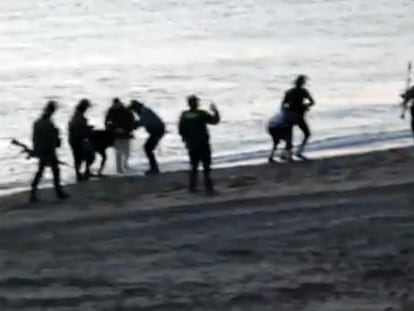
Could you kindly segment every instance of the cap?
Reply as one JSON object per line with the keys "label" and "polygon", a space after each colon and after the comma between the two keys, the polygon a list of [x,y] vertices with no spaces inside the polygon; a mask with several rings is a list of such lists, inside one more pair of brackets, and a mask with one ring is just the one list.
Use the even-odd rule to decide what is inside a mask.
{"label": "cap", "polygon": [[309,79],[308,76],[304,75],[305,74],[300,74],[295,80],[294,82],[296,85],[301,84],[303,84]]}
{"label": "cap", "polygon": [[53,100],[49,100],[46,105],[44,109],[44,112],[47,113],[53,113],[57,108],[57,102]]}

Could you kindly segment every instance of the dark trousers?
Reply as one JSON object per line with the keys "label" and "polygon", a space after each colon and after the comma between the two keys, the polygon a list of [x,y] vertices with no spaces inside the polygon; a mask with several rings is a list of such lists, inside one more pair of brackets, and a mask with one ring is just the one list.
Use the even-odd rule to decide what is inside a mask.
{"label": "dark trousers", "polygon": [[32,186],[31,194],[34,199],[37,193],[38,186],[43,175],[45,167],[50,167],[52,171],[53,175],[53,180],[56,193],[59,198],[63,195],[63,190],[61,186],[60,175],[60,171],[57,157],[56,155],[52,155],[47,157],[40,157],[38,164],[38,169],[36,173],[31,186]]}
{"label": "dark trousers", "polygon": [[158,131],[152,132],[147,140],[144,145],[144,150],[149,162],[151,172],[159,172],[159,167],[154,152],[155,149],[158,145],[165,133],[165,129],[161,129]]}
{"label": "dark trousers", "polygon": [[191,191],[196,191],[198,184],[198,168],[201,162],[203,166],[204,180],[204,185],[207,191],[213,191],[214,189],[213,183],[211,177],[211,149],[209,143],[202,143],[204,144],[199,144],[191,146],[188,146],[188,150],[190,159],[191,168],[190,172],[189,189]]}
{"label": "dark trousers", "polygon": [[292,149],[292,128],[291,126],[287,126],[285,127],[270,127],[268,130],[270,135],[271,135],[273,143],[273,148],[276,149],[281,140],[283,140],[287,143],[285,149],[289,151]]}
{"label": "dark trousers", "polygon": [[292,126],[288,125],[290,126],[285,126],[269,127],[268,130],[273,142],[273,144],[269,157],[269,162],[273,162],[274,155],[277,148],[281,140],[284,140],[286,143],[285,149],[288,153],[287,152],[286,156],[289,160],[291,156],[292,142]]}
{"label": "dark trousers", "polygon": [[[92,147],[88,141],[71,141],[70,144],[74,160],[74,164],[76,176],[78,180],[82,180],[84,178],[88,178],[90,175],[90,167],[93,163],[95,158],[94,153]],[[85,161],[85,171],[83,175],[81,172],[81,166]]]}
{"label": "dark trousers", "polygon": [[301,115],[296,117],[295,118],[294,125],[297,125],[302,132],[304,136],[301,144],[299,147],[299,153],[301,153],[306,145],[311,135],[311,132],[309,127],[303,115]]}

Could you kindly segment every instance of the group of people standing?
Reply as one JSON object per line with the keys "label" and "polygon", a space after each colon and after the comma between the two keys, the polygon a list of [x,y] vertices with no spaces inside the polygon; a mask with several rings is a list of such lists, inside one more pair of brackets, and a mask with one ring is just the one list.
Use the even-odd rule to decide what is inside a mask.
{"label": "group of people standing", "polygon": [[[127,107],[119,98],[114,98],[105,116],[105,129],[97,130],[89,124],[86,114],[92,103],[87,99],[80,100],[69,122],[68,131],[68,140],[72,151],[77,182],[84,181],[91,177],[91,166],[95,160],[95,156],[98,152],[102,156],[102,160],[98,175],[102,174],[106,159],[106,148],[113,147],[115,151],[115,165],[118,173],[123,173],[129,170],[130,142],[136,129],[142,126],[148,133],[148,137],[144,145],[144,150],[149,162],[149,168],[145,175],[154,175],[159,174],[160,170],[154,151],[166,133],[166,126],[163,120],[151,109],[139,101],[133,99]],[[188,109],[181,114],[178,124],[178,131],[187,149],[190,163],[189,186],[189,192],[196,192],[198,188],[198,169],[201,163],[203,167],[205,191],[209,194],[214,194],[215,190],[211,174],[212,155],[208,125],[217,125],[220,121],[220,115],[216,106],[212,104],[209,111],[199,109],[200,100],[197,96],[192,95],[187,98]],[[281,157],[288,161],[292,160],[292,153],[293,127],[298,126],[303,133],[303,141],[294,155],[305,160],[303,152],[311,134],[310,130],[305,118],[307,110],[316,103],[305,86],[308,77],[300,74],[294,82],[294,87],[288,90],[283,98],[280,111],[270,121],[268,125],[268,131],[272,139],[273,144],[269,158],[269,162],[273,162],[274,154],[281,140],[286,141],[285,152]],[[61,187],[59,164],[56,149],[62,145],[58,129],[53,122],[52,118],[57,108],[57,102],[49,101],[39,119],[34,123],[33,132],[33,156],[39,159],[39,165],[31,187],[30,202],[38,201],[37,189],[45,167],[51,167],[57,197],[65,200],[68,196]]]}
{"label": "group of people standing", "polygon": [[[69,122],[69,144],[73,153],[75,173],[78,181],[88,180],[91,175],[90,168],[95,159],[95,154],[99,153],[102,157],[101,166],[97,174],[102,174],[106,159],[106,149],[112,146],[115,150],[116,169],[119,174],[128,170],[128,163],[130,151],[130,141],[133,137],[133,132],[140,127],[145,128],[148,133],[148,138],[144,145],[144,150],[149,162],[149,168],[145,175],[155,175],[160,173],[159,167],[154,151],[166,132],[166,126],[162,119],[151,109],[138,100],[131,100],[130,105],[126,106],[119,98],[113,98],[112,105],[105,115],[105,129],[97,130],[90,126],[86,117],[86,113],[91,106],[91,102],[87,99],[82,99],[76,107],[73,115]],[[293,156],[306,160],[303,152],[311,134],[306,115],[310,108],[315,105],[315,101],[306,87],[307,77],[301,74],[295,79],[293,87],[286,92],[281,103],[281,108],[269,121],[267,128],[273,143],[268,160],[273,163],[276,150],[281,140],[285,142],[285,150],[281,156],[282,160],[291,161]],[[211,174],[212,155],[208,125],[215,125],[219,123],[221,118],[216,106],[211,103],[210,112],[199,108],[200,100],[196,95],[187,96],[188,109],[181,114],[178,124],[178,131],[187,149],[190,163],[190,170],[188,187],[190,192],[196,192],[198,188],[198,168],[202,163],[204,174],[204,184],[207,194],[214,194],[215,190]],[[58,129],[53,122],[52,118],[57,108],[57,102],[49,101],[43,111],[42,115],[35,122],[33,128],[33,150],[20,143],[31,156],[38,158],[38,169],[33,180],[30,196],[30,202],[37,202],[37,189],[45,168],[51,167],[57,197],[65,200],[68,196],[61,186],[59,165],[64,163],[58,160],[56,149],[62,145]],[[405,112],[409,109],[411,113],[411,126],[414,134],[414,86],[409,86],[402,95],[403,101],[402,105],[403,111],[401,118],[405,118]],[[292,151],[293,130],[296,125],[303,132],[303,140],[294,154]],[[82,166],[86,167],[82,173]]]}
{"label": "group of people standing", "polygon": [[[151,109],[138,100],[131,100],[127,107],[119,98],[114,98],[105,116],[105,129],[97,130],[89,124],[86,114],[92,103],[87,99],[80,100],[69,122],[68,131],[68,140],[72,151],[77,182],[84,181],[91,177],[91,166],[94,162],[97,153],[103,157],[98,174],[101,175],[106,161],[106,149],[112,147],[115,151],[115,165],[118,173],[124,173],[129,169],[130,141],[133,137],[133,133],[137,128],[142,127],[149,133],[143,148],[148,159],[149,165],[146,175],[154,175],[159,174],[160,170],[154,151],[166,133],[166,126],[163,120]],[[204,184],[207,194],[214,194],[215,190],[211,176],[211,168],[212,156],[208,126],[220,123],[220,115],[216,106],[211,103],[210,112],[199,108],[200,100],[197,96],[192,95],[187,98],[188,109],[181,114],[178,124],[178,131],[187,149],[190,163],[189,186],[189,192],[196,192],[198,188],[198,168],[202,163],[204,174]],[[268,122],[268,131],[272,139],[273,144],[269,158],[269,162],[273,162],[275,152],[281,140],[286,141],[285,151],[281,158],[288,161],[292,160],[293,128],[297,125],[303,133],[303,139],[294,156],[305,159],[303,152],[311,134],[306,118],[306,113],[315,103],[306,86],[307,76],[299,75],[294,83],[294,87],[288,90],[283,98],[280,111]],[[51,167],[53,174],[57,198],[64,199],[68,197],[61,186],[59,166],[62,162],[58,160],[56,149],[62,145],[58,129],[53,122],[52,118],[57,108],[57,102],[49,101],[39,119],[34,123],[33,132],[33,156],[39,159],[38,170],[32,183],[32,188],[30,198],[31,203],[37,201],[37,189],[45,167]]]}
{"label": "group of people standing", "polygon": [[[113,147],[115,151],[116,167],[117,173],[124,173],[129,169],[130,141],[133,137],[133,131],[140,127],[145,128],[149,135],[144,145],[144,150],[149,162],[149,168],[145,175],[155,175],[160,173],[159,166],[154,151],[167,131],[164,121],[151,109],[138,100],[131,100],[130,105],[126,106],[119,98],[114,98],[105,116],[105,130],[96,130],[89,124],[86,114],[91,105],[89,99],[82,99],[76,107],[74,113],[69,122],[68,131],[68,140],[73,154],[76,177],[79,182],[89,179],[91,175],[91,166],[94,162],[96,152],[104,156],[99,171],[101,175],[106,159],[106,148]],[[191,167],[189,181],[189,189],[192,193],[198,190],[198,165],[203,164],[205,187],[208,194],[216,192],[211,177],[211,151],[208,124],[219,124],[220,116],[215,104],[211,104],[211,112],[199,109],[200,100],[197,96],[192,95],[187,98],[189,109],[183,112],[180,117],[178,130],[188,151]],[[53,122],[52,118],[57,109],[57,101],[49,101],[43,111],[42,115],[35,122],[33,128],[33,145],[32,156],[38,158],[39,162],[38,168],[31,188],[30,201],[35,203],[38,199],[37,193],[39,183],[46,167],[51,167],[57,197],[65,200],[68,196],[62,187],[60,179],[59,161],[56,151],[61,145],[61,140],[58,129]]]}
{"label": "group of people standing", "polygon": [[[116,169],[118,173],[125,173],[129,168],[128,162],[130,154],[130,141],[133,137],[134,130],[140,127],[144,127],[150,136],[143,147],[148,158],[150,167],[146,174],[159,174],[159,168],[154,154],[154,150],[165,133],[165,125],[161,118],[153,111],[142,103],[136,100],[132,100],[129,107],[125,106],[119,98],[114,98],[111,106],[107,112],[105,118],[105,130],[95,130],[93,126],[90,126],[85,115],[91,105],[89,99],[82,99],[76,107],[73,115],[69,123],[69,143],[71,147],[74,159],[74,164],[76,175],[78,181],[87,180],[91,176],[90,167],[95,159],[95,154],[98,150],[104,153],[106,148],[111,147],[115,148]],[[81,166],[85,164],[85,172],[81,174]],[[101,174],[103,169],[104,161],[98,173]]]}

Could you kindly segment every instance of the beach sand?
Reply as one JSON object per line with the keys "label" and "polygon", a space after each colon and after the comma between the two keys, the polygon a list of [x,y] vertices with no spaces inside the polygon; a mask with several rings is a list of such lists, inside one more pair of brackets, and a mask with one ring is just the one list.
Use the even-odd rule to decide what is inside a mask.
{"label": "beach sand", "polygon": [[341,311],[414,310],[414,150],[407,148],[288,164],[282,163],[220,169],[214,173],[220,196],[208,197],[202,194],[191,195],[186,192],[187,173],[183,172],[169,173],[154,177],[114,177],[67,187],[73,198],[65,202],[56,201],[51,190],[41,192],[42,203],[27,205],[27,192],[0,198],[0,310],[280,310]]}

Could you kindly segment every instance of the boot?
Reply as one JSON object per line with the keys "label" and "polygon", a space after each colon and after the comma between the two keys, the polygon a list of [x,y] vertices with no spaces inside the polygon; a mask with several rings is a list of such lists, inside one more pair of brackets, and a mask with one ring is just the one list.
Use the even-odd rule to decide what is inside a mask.
{"label": "boot", "polygon": [[38,197],[36,191],[37,190],[31,190],[29,198],[29,203],[34,203],[38,202]]}
{"label": "boot", "polygon": [[68,199],[70,197],[67,193],[62,190],[64,189],[59,189],[56,191],[56,195],[58,199],[63,200]]}
{"label": "boot", "polygon": [[196,193],[198,190],[198,171],[196,170],[192,170],[190,173],[189,188],[189,192],[192,193]]}

